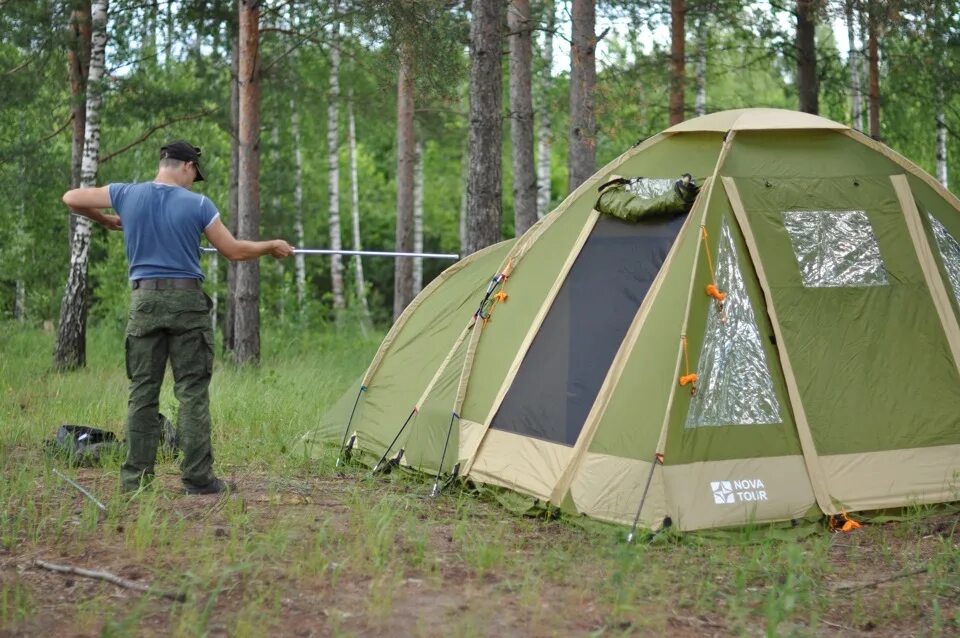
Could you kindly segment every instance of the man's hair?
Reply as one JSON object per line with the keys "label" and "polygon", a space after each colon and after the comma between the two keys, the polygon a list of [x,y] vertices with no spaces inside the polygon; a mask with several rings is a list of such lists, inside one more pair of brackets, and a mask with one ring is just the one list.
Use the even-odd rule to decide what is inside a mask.
{"label": "man's hair", "polygon": [[183,165],[185,162],[182,160],[171,158],[165,158],[160,160],[159,165],[161,168],[165,168],[176,169]]}

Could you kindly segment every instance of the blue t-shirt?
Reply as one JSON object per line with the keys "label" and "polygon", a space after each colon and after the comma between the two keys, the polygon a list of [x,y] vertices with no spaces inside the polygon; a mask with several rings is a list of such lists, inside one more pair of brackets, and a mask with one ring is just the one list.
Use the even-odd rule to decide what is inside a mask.
{"label": "blue t-shirt", "polygon": [[149,182],[131,184],[109,184],[110,203],[121,219],[128,263],[130,280],[172,278],[203,280],[204,276],[199,263],[199,239],[204,230],[219,216],[219,212],[209,199],[179,186]]}

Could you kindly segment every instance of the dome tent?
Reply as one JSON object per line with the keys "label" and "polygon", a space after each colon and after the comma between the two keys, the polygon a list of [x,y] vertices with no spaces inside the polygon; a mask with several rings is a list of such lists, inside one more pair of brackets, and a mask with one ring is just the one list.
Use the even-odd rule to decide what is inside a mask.
{"label": "dome tent", "polygon": [[[777,109],[742,109],[691,119],[639,144],[606,166],[521,237],[485,249],[449,268],[415,299],[391,329],[365,374],[303,439],[308,451],[319,441],[343,442],[372,465],[389,461],[431,473],[456,473],[478,482],[501,486],[601,520],[659,528],[667,519],[680,531],[839,513],[957,500],[960,486],[960,201],[916,166],[881,144],[843,125],[816,116]],[[599,187],[614,177],[672,180],[690,172],[702,187],[689,214],[628,223],[595,211]],[[724,300],[704,293],[711,284]]]}

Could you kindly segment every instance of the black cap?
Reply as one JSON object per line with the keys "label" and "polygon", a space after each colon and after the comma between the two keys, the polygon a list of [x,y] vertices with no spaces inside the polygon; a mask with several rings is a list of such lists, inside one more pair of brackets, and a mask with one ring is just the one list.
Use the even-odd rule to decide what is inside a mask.
{"label": "black cap", "polygon": [[188,162],[193,162],[196,169],[196,177],[194,181],[204,181],[204,177],[202,173],[199,161],[201,153],[201,149],[181,140],[168,143],[160,148],[160,159],[173,159]]}

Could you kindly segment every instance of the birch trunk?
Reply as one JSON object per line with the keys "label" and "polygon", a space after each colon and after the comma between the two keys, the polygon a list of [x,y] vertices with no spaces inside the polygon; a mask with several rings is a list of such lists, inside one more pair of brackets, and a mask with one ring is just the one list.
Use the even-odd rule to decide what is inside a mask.
{"label": "birch trunk", "polygon": [[[231,101],[230,105],[231,151],[229,194],[229,211],[228,228],[235,237],[238,233],[239,207],[239,66],[239,36],[235,33],[231,39]],[[235,336],[237,309],[237,270],[239,262],[227,260],[227,291],[226,300],[227,306],[224,321],[224,346],[227,351],[233,353],[236,347]]]}
{"label": "birch trunk", "polygon": [[[304,248],[303,197],[303,172],[300,125],[300,116],[297,102],[295,97],[291,97],[290,103],[291,115],[291,132],[293,141],[294,161],[294,180],[293,201],[294,227],[296,246],[300,249]],[[294,255],[297,304],[301,317],[305,309],[306,278],[305,273],[305,256],[302,252]]]}
{"label": "birch trunk", "polygon": [[947,128],[945,119],[944,106],[945,102],[944,89],[942,75],[938,75],[936,91],[936,104],[937,108],[936,117],[936,127],[937,131],[936,140],[936,164],[938,181],[946,188],[948,188]]}
{"label": "birch trunk", "polygon": [[520,236],[537,221],[537,182],[534,158],[534,143],[532,89],[532,29],[529,0],[513,0],[507,11],[507,21],[510,34],[509,81],[511,120],[511,133],[515,235]]}
{"label": "birch trunk", "polygon": [[[413,224],[414,228],[413,251],[417,253],[423,253],[423,184],[424,180],[423,173],[423,142],[418,138],[415,145],[415,152],[416,156],[414,176],[414,201]],[[414,297],[422,290],[423,278],[423,259],[416,256],[413,260],[413,293]]]}
{"label": "birch trunk", "polygon": [[596,67],[595,0],[572,0],[572,32],[570,86],[570,127],[568,185],[568,192],[571,192],[595,172],[596,134],[594,95],[596,80]]}
{"label": "birch trunk", "polygon": [[555,9],[553,0],[544,0],[544,10],[546,19],[541,56],[543,65],[540,75],[538,98],[538,153],[537,176],[537,218],[541,218],[550,211],[551,197],[551,160],[552,132],[551,113],[549,105],[549,98],[552,86],[553,40],[553,32],[555,28]]}
{"label": "birch trunk", "polygon": [[796,48],[799,107],[800,111],[818,115],[818,87],[815,33],[817,0],[796,0],[796,6],[797,28],[795,50]]}
{"label": "birch trunk", "polygon": [[[397,192],[395,248],[397,252],[412,252],[413,246],[414,171],[415,161],[414,98],[413,76],[414,72],[412,54],[409,47],[404,47],[400,54],[400,67],[398,77],[397,116]],[[408,257],[395,258],[394,300],[393,315],[396,320],[413,297],[412,259]]]}
{"label": "birch trunk", "polygon": [[[279,294],[277,298],[277,309],[281,320],[285,317],[286,297],[285,266],[283,260],[275,260],[279,289]],[[279,166],[280,160],[279,148],[280,144],[279,123],[278,119],[274,119],[271,129],[270,158],[270,165],[275,169]],[[275,175],[271,197],[270,213],[274,220],[279,220],[282,216],[281,199],[280,195],[281,187],[279,181],[279,175]]]}
{"label": "birch trunk", "polygon": [[[85,337],[88,301],[88,288],[87,284],[92,223],[88,218],[79,216],[75,221],[68,278],[61,305],[57,339],[54,355],[54,367],[61,370],[85,367]],[[91,6],[91,47],[89,69],[87,81],[84,149],[81,167],[80,188],[95,187],[98,167],[100,136],[100,112],[102,105],[103,80],[105,68],[106,31],[108,4],[107,0],[95,0]]]}
{"label": "birch trunk", "polygon": [[880,140],[880,97],[879,74],[879,56],[878,33],[879,9],[875,1],[869,0],[867,9],[868,51],[869,110],[869,135],[876,140]]}
{"label": "birch trunk", "polygon": [[694,112],[697,117],[702,116],[706,114],[706,104],[707,100],[706,89],[708,34],[705,18],[700,17],[695,21],[696,51],[695,74],[695,95]]}
{"label": "birch trunk", "polygon": [[502,93],[501,78],[501,2],[497,0],[473,0],[470,38],[469,131],[469,165],[466,231],[466,243],[462,257],[499,241],[502,209],[501,164]]}
{"label": "birch trunk", "polygon": [[[330,67],[327,138],[328,154],[329,216],[330,249],[335,250],[342,250],[341,228],[339,199],[339,128],[338,124],[339,96],[339,74],[340,56],[338,40],[339,30],[339,22],[335,20],[331,29],[331,44],[329,49]],[[334,253],[331,257],[331,280],[333,299],[333,305],[339,322],[345,305],[342,256]],[[335,14],[338,10],[338,3],[334,1],[333,10]]]}
{"label": "birch trunk", "polygon": [[863,120],[862,97],[860,66],[860,55],[856,47],[856,24],[854,13],[854,0],[845,0],[845,18],[847,29],[848,51],[848,65],[850,77],[851,95],[851,116],[852,126],[858,131],[863,131]]}
{"label": "birch trunk", "polygon": [[685,118],[684,112],[685,96],[685,23],[686,5],[685,0],[671,0],[671,84],[669,104],[669,117],[671,126],[682,122]]}
{"label": "birch trunk", "polygon": [[[239,10],[239,121],[238,220],[238,238],[255,241],[259,240],[260,215],[259,166],[260,95],[258,71],[259,27],[259,0],[241,0]],[[260,317],[259,313],[260,277],[258,259],[238,263],[236,278],[237,302],[235,322],[234,353],[237,363],[243,364],[260,361]]]}
{"label": "birch trunk", "polygon": [[[348,144],[350,168],[352,245],[354,250],[358,251],[362,249],[360,230],[359,186],[358,179],[357,154],[357,142],[353,107],[352,90],[348,94]],[[357,299],[361,309],[361,330],[364,337],[366,337],[371,320],[362,265],[362,259],[360,255],[354,255],[353,259],[354,267],[354,275]]]}

